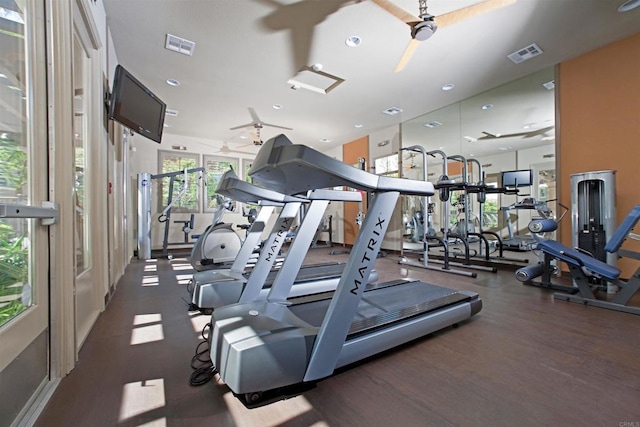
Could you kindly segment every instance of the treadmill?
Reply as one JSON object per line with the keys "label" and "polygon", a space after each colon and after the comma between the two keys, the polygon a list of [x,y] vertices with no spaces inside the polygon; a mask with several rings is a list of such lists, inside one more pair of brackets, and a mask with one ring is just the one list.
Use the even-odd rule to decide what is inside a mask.
{"label": "treadmill", "polygon": [[303,145],[294,145],[282,134],[264,143],[249,172],[255,182],[286,194],[297,194],[319,188],[345,186],[371,192],[373,197],[346,267],[335,292],[290,298],[291,281],[278,276],[266,298],[261,300],[242,298],[240,303],[223,307],[213,312],[210,339],[210,357],[221,378],[234,393],[251,405],[261,402],[263,395],[277,394],[290,386],[310,383],[331,375],[336,369],[466,320],[481,311],[482,303],[477,293],[449,289],[410,279],[404,279],[373,285],[366,285],[400,194],[427,196],[434,195],[434,186],[429,182],[379,176],[360,170]]}
{"label": "treadmill", "polygon": [[[323,190],[310,191],[303,197],[289,196],[251,184],[240,179],[233,170],[229,170],[221,177],[216,193],[246,203],[259,203],[263,206],[260,210],[231,269],[218,269],[194,273],[190,309],[209,314],[218,307],[238,302],[242,295],[249,300],[260,297],[265,298],[277,274],[281,273],[295,280],[292,295],[306,294],[335,289],[345,266],[343,263],[330,263],[302,266],[306,254],[312,242],[323,215],[330,201],[361,201],[361,196],[358,192],[345,191]],[[274,263],[294,219],[303,203],[309,205],[307,211],[297,231],[286,257],[278,269],[274,269]],[[254,266],[249,272],[245,270],[254,249],[257,245],[274,206],[281,206],[282,210]],[[370,281],[377,281],[377,272],[370,276]]]}

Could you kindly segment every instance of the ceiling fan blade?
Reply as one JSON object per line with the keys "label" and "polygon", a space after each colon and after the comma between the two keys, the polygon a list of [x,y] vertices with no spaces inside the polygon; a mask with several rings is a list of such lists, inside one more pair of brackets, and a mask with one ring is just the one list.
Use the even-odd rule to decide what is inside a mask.
{"label": "ceiling fan blade", "polygon": [[554,126],[550,126],[535,130],[528,133],[523,137],[527,138],[537,136],[545,133],[550,130],[554,128]]}
{"label": "ceiling fan blade", "polygon": [[248,109],[253,120],[253,123],[250,124],[253,124],[260,123],[260,120],[254,108],[249,107]]}
{"label": "ceiling fan blade", "polygon": [[441,15],[435,17],[434,20],[438,26],[440,28],[448,26],[469,18],[475,17],[493,10],[508,6],[513,4],[518,0],[488,0],[470,6]]}
{"label": "ceiling fan blade", "polygon": [[293,130],[292,128],[276,125],[263,122],[260,123],[264,126],[276,128],[288,130]]}
{"label": "ceiling fan blade", "polygon": [[249,123],[242,125],[230,128],[230,130],[235,130],[243,128],[253,127],[256,124],[252,122],[253,123]]}
{"label": "ceiling fan blade", "polygon": [[371,0],[371,1],[387,11],[389,13],[404,22],[410,25],[414,24],[416,22],[421,22],[422,19],[408,12],[402,8],[398,6],[389,0]]}
{"label": "ceiling fan blade", "polygon": [[420,43],[420,41],[415,39],[411,39],[409,43],[397,65],[394,71],[399,72],[403,70],[413,55],[416,49]]}

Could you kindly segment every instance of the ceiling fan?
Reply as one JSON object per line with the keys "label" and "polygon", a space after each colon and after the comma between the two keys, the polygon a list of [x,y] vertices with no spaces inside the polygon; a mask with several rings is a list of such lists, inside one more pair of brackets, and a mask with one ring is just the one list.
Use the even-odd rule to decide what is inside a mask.
{"label": "ceiling fan", "polygon": [[408,12],[395,4],[390,0],[371,0],[376,4],[381,7],[394,16],[409,25],[411,29],[411,40],[396,67],[394,72],[399,72],[403,70],[413,55],[420,42],[426,40],[432,36],[438,28],[442,28],[456,23],[468,18],[480,15],[515,3],[518,0],[486,0],[476,4],[438,16],[430,15],[427,11],[427,0],[418,0],[419,6],[419,17]]}
{"label": "ceiling fan", "polygon": [[254,128],[256,133],[253,143],[255,145],[262,145],[263,141],[262,141],[260,136],[260,132],[263,127],[270,127],[288,130],[294,130],[291,128],[268,123],[261,121],[257,114],[253,108],[249,107],[249,111],[253,120],[252,122],[230,128],[230,130],[235,130],[243,128]]}
{"label": "ceiling fan", "polygon": [[244,151],[236,149],[229,147],[228,142],[224,141],[221,148],[217,151],[217,153],[228,154],[238,153],[239,154],[245,154],[255,156],[256,153],[247,151]]}
{"label": "ceiling fan", "polygon": [[484,136],[476,139],[479,140],[501,139],[506,138],[517,138],[515,137],[529,138],[543,134],[554,128],[554,126],[549,126],[540,129],[534,130],[527,132],[522,132],[507,134],[500,134],[498,133],[494,134],[489,132],[483,131]]}

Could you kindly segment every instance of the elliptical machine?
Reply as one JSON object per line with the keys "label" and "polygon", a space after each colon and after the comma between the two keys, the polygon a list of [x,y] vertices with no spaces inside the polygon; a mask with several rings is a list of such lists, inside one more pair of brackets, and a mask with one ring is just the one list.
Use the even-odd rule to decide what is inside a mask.
{"label": "elliptical machine", "polygon": [[232,227],[232,223],[225,223],[222,221],[225,211],[233,211],[233,203],[230,199],[216,194],[216,209],[214,213],[212,222],[198,238],[192,249],[190,260],[192,266],[197,271],[227,267],[229,263],[234,261],[239,251],[242,244],[242,239]]}

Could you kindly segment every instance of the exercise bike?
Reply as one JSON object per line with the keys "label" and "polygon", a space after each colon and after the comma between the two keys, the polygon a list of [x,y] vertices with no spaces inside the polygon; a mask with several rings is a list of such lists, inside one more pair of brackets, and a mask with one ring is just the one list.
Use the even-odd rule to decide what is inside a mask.
{"label": "exercise bike", "polygon": [[[198,238],[192,250],[190,260],[193,268],[198,271],[228,267],[228,264],[234,261],[242,245],[242,239],[234,229],[232,223],[224,223],[222,220],[226,211],[232,211],[234,206],[231,200],[216,194],[216,209],[214,213],[212,222]],[[251,214],[248,214],[249,221],[251,224]],[[241,225],[240,228],[247,229],[246,228]]]}

